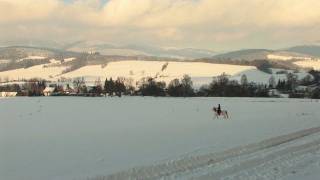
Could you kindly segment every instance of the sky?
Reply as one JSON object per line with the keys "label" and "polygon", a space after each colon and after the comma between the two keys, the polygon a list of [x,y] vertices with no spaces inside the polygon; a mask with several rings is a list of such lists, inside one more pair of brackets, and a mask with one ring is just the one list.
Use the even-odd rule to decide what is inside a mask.
{"label": "sky", "polygon": [[53,41],[66,43],[83,40],[104,42],[117,45],[140,44],[167,47],[185,47],[202,48],[221,51],[250,48],[264,48],[275,49],[304,44],[312,44],[320,41],[320,0],[314,0],[185,0],[0,0],[0,40],[5,41],[23,41],[32,40]]}

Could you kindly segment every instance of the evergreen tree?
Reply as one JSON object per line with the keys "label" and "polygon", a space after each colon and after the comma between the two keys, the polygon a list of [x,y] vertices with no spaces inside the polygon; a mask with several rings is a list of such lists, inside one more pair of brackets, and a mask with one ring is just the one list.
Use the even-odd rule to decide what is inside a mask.
{"label": "evergreen tree", "polygon": [[115,91],[115,83],[112,79],[111,77],[110,80],[106,79],[105,82],[104,88],[105,92],[106,93],[110,96],[114,96],[113,95]]}
{"label": "evergreen tree", "polygon": [[241,77],[241,85],[243,86],[247,86],[248,84],[248,80],[246,75],[244,73]]}
{"label": "evergreen tree", "polygon": [[124,92],[125,94],[126,88],[124,84],[124,78],[119,78],[115,81],[114,85],[114,89],[117,96],[121,97],[121,96]]}

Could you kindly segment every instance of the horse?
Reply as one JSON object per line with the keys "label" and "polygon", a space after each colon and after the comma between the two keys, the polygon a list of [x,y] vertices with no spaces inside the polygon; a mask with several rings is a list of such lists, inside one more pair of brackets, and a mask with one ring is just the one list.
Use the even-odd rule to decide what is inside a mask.
{"label": "horse", "polygon": [[228,119],[229,118],[228,111],[224,110],[221,110],[220,114],[219,115],[218,110],[215,106],[212,110],[215,112],[215,118],[219,118],[219,116],[223,116],[224,119]]}

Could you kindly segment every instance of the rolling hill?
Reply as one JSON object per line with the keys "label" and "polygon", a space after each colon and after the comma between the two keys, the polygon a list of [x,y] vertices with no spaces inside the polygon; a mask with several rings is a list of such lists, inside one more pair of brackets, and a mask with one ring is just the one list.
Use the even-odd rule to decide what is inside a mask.
{"label": "rolling hill", "polygon": [[305,54],[311,56],[318,57],[319,59],[320,55],[320,46],[318,45],[304,45],[300,46],[297,46],[286,49],[286,51],[298,53]]}
{"label": "rolling hill", "polygon": [[[278,75],[274,72],[270,72],[272,68],[285,69],[295,69],[312,68],[319,69],[320,61],[311,56],[294,52],[262,49],[254,49],[235,51],[211,57],[194,60],[189,60],[156,56],[138,55],[127,56],[109,55],[103,55],[98,52],[86,53],[60,49],[22,46],[13,46],[0,48],[0,78],[9,80],[28,79],[37,77],[54,81],[61,78],[66,78],[70,79],[80,77],[84,77],[92,79],[111,77],[113,78],[124,77],[131,79],[136,82],[145,77],[152,77],[162,81],[168,82],[175,78],[180,78],[185,74],[190,75],[195,82],[196,86],[209,83],[213,77],[225,73],[235,80],[239,80],[242,74],[248,74],[248,79],[258,83],[266,83],[272,74],[278,79],[285,78],[285,75]],[[165,51],[178,52],[178,49],[169,48]],[[105,44],[100,48],[112,48],[113,46]],[[68,49],[76,47],[73,45],[69,45]],[[130,46],[130,49],[139,49],[136,47]],[[305,73],[299,74],[302,78]],[[91,44],[84,44],[85,47]],[[76,43],[79,48],[80,43]],[[156,54],[156,50],[151,52]]]}

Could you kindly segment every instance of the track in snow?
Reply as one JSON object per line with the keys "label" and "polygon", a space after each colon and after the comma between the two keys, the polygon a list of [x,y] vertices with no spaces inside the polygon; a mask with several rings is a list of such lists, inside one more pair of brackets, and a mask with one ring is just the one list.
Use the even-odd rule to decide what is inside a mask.
{"label": "track in snow", "polygon": [[218,153],[211,153],[203,155],[185,157],[181,159],[174,160],[159,164],[149,165],[151,166],[133,168],[131,169],[107,176],[94,178],[91,180],[104,180],[135,179],[139,180],[156,179],[265,179],[275,179],[295,172],[289,171],[299,166],[314,163],[312,153],[320,152],[320,127],[316,127],[269,139],[256,143],[238,147]]}

